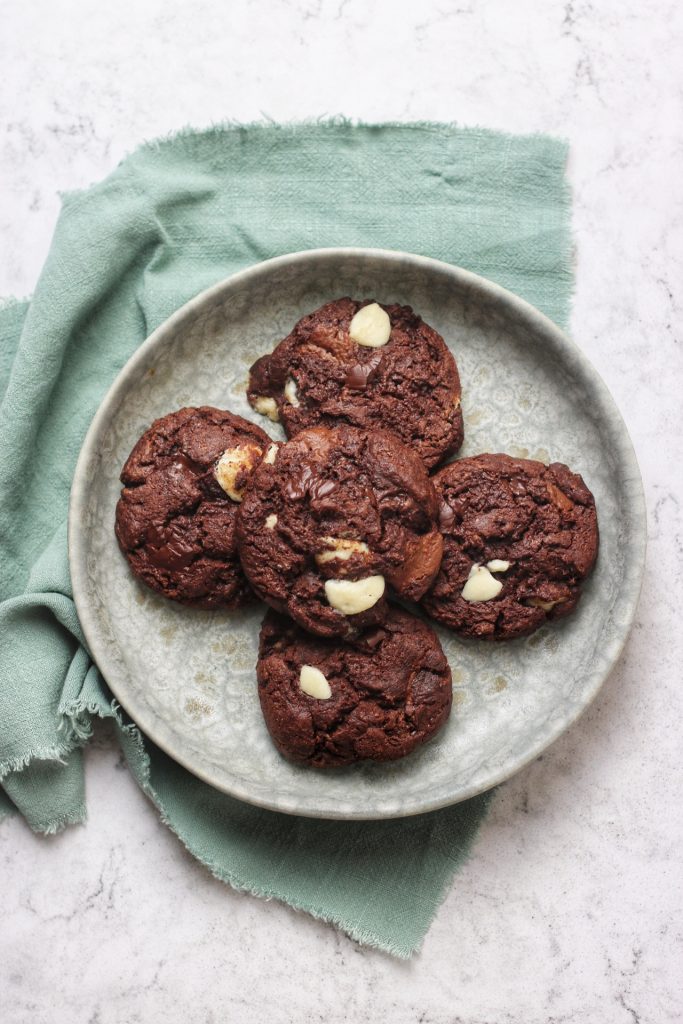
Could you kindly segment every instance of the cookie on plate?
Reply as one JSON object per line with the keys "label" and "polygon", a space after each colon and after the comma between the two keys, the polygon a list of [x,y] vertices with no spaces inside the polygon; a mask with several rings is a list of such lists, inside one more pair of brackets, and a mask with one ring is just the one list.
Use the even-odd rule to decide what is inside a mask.
{"label": "cookie on plate", "polygon": [[456,461],[438,471],[433,478],[441,501],[440,524],[444,539],[444,555],[436,581],[422,601],[422,607],[433,618],[463,635],[478,638],[505,640],[531,633],[547,620],[567,615],[577,606],[582,582],[592,569],[598,553],[598,524],[594,498],[581,477],[559,462],[547,466],[540,462],[514,458],[501,454],[485,454]]}
{"label": "cookie on plate", "polygon": [[322,427],[305,430],[266,457],[253,473],[237,515],[237,537],[240,557],[246,574],[256,593],[276,610],[287,613],[306,630],[324,636],[344,636],[385,619],[387,612],[386,592],[389,588],[402,597],[417,600],[428,589],[439,568],[443,542],[436,523],[438,507],[436,493],[419,456],[402,444],[394,434],[384,431],[366,432],[344,424],[333,429]]}
{"label": "cookie on plate", "polygon": [[459,448],[463,440],[463,419],[460,407],[461,387],[456,363],[442,337],[408,306],[386,305],[344,297],[326,304],[301,319],[270,355],[263,356],[251,367],[248,398],[255,410],[283,423],[288,438],[313,425],[334,426],[340,421],[366,430],[379,429],[391,430],[420,455],[430,469]]}
{"label": "cookie on plate", "polygon": [[261,628],[257,673],[259,697],[265,721],[277,750],[291,761],[320,768],[346,765],[361,760],[389,761],[401,758],[435,735],[449,717],[452,700],[451,672],[435,632],[424,622],[397,606],[391,606],[383,623],[349,639],[325,639],[309,635],[285,616],[269,611]]}
{"label": "cookie on plate", "polygon": [[115,530],[119,544],[135,576],[158,593],[185,604],[203,608],[227,607],[233,609],[246,603],[253,596],[240,566],[235,543],[235,517],[246,479],[271,446],[271,439],[257,426],[232,413],[211,407],[184,408],[156,420],[136,443],[121,472],[123,488],[116,510]]}

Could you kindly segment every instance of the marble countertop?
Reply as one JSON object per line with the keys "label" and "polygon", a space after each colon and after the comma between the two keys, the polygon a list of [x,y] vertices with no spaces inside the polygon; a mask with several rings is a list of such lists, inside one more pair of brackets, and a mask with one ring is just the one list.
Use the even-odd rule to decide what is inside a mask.
{"label": "marble countertop", "polygon": [[2,7],[0,122],[0,294],[29,295],[45,258],[59,207],[59,194],[104,177],[138,142],[190,124],[199,126],[222,120],[293,119],[339,113],[366,120],[449,120],[516,131],[547,131],[570,138],[577,271],[572,333],[604,376],[626,419],[641,463],[649,511],[649,557],[639,614],[620,663],[589,712],[539,760],[499,789],[470,859],[439,910],[420,955],[406,964],[355,944],[331,928],[282,906],[235,893],[208,875],[162,824],[126,771],[110,736],[102,731],[87,753],[89,824],[49,839],[33,836],[17,818],[0,826],[0,1018],[8,1024],[93,1024],[238,1021],[423,1024],[660,1024],[683,1020],[680,992],[683,822],[680,761],[681,683],[682,518],[683,134],[681,127],[683,6],[662,0],[454,0],[376,0],[122,1],[115,5],[92,5],[83,0],[9,0]]}

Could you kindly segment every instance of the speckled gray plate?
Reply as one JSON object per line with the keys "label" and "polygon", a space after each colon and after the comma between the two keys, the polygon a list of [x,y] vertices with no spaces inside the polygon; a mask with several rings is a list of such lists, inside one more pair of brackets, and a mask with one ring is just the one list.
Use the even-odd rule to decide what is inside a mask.
{"label": "speckled gray plate", "polygon": [[[575,345],[543,315],[505,290],[464,270],[421,257],[387,251],[342,249],[304,252],[267,261],[218,284],[187,304],[151,335],[118,376],[91,425],[75,473],[69,519],[70,562],[76,606],[92,653],[116,697],[149,737],[197,776],[238,798],[279,811],[331,818],[379,818],[415,814],[463,800],[502,781],[533,759],[575,720],[591,701],[620,653],[635,611],[644,560],[645,518],[639,471],[625,426],[605,385]],[[411,304],[440,331],[454,351],[461,371],[466,440],[462,455],[491,451],[566,463],[583,475],[596,497],[601,533],[600,559],[575,615],[526,639],[502,645],[460,641],[443,629],[439,631],[453,670],[454,704],[450,722],[435,740],[405,760],[386,766],[368,764],[324,773],[293,767],[280,758],[271,744],[260,713],[254,673],[262,608],[236,614],[189,610],[159,598],[135,582],[115,542],[114,523],[120,469],[134,443],[152,419],[184,405],[212,404],[254,419],[280,437],[279,428],[253,414],[244,397],[249,365],[284,336],[299,317],[327,300],[345,294]]]}

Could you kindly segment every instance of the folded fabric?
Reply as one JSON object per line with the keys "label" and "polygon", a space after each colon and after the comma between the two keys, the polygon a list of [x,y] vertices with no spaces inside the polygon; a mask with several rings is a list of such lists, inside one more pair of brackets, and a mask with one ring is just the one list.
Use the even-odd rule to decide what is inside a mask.
{"label": "folded fabric", "polygon": [[278,814],[239,803],[201,782],[156,748],[118,708],[85,647],[72,597],[67,558],[66,521],[70,482],[84,434],[107,388],[133,351],[160,322],[197,292],[245,266],[280,253],[325,246],[367,246],[409,250],[467,267],[508,287],[563,324],[567,319],[572,283],[564,143],[543,136],[517,137],[482,130],[430,124],[362,126],[335,121],[315,124],[231,126],[180,135],[141,147],[100,184],[66,197],[46,265],[30,302],[7,302],[0,310],[0,636],[0,818],[18,810],[34,830],[50,833],[86,818],[82,750],[96,717],[113,719],[124,754],[137,781],[190,851],[220,879],[256,895],[277,898],[335,924],[355,938],[406,958],[419,946],[453,873],[467,854],[487,806],[487,795],[424,816],[385,822],[325,822]]}

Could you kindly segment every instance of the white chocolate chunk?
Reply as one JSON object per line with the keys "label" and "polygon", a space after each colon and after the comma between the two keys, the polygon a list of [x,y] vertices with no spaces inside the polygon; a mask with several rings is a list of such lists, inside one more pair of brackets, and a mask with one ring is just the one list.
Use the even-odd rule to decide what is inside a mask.
{"label": "white chocolate chunk", "polygon": [[539,598],[531,598],[526,601],[527,605],[540,608],[547,612],[557,605],[563,603],[563,600],[545,601]]}
{"label": "white chocolate chunk", "polygon": [[267,416],[272,422],[279,422],[279,415],[276,401],[273,398],[264,396],[257,396],[252,405],[259,414]]}
{"label": "white chocolate chunk", "polygon": [[358,614],[374,606],[381,598],[384,593],[385,587],[384,577],[380,575],[375,575],[357,581],[345,580],[326,580],[325,585],[325,593],[329,604],[344,615],[353,615]]}
{"label": "white chocolate chunk", "polygon": [[308,665],[303,665],[300,671],[299,686],[302,691],[309,696],[321,700],[326,700],[331,698],[332,694],[328,681],[325,676],[318,668]]}
{"label": "white chocolate chunk", "polygon": [[277,456],[278,450],[278,445],[274,444],[271,444],[268,449],[262,461],[267,464],[274,464]]}
{"label": "white chocolate chunk", "polygon": [[226,449],[215,467],[215,476],[220,486],[231,499],[236,502],[242,502],[243,487],[237,487],[237,477],[242,471],[251,472],[262,453],[262,449],[254,444],[245,444],[230,449]]}
{"label": "white chocolate chunk", "polygon": [[265,519],[265,525],[268,530],[273,530],[277,522],[277,515],[271,514]]}
{"label": "white chocolate chunk", "polygon": [[469,574],[468,579],[463,588],[461,595],[466,601],[473,603],[491,600],[497,596],[502,589],[503,584],[494,578],[485,566],[474,564]]}
{"label": "white chocolate chunk", "polygon": [[491,573],[500,573],[507,572],[510,567],[510,561],[498,559],[494,559],[486,563],[486,569],[487,567]]}
{"label": "white chocolate chunk", "polygon": [[284,394],[285,398],[293,407],[298,408],[300,405],[296,383],[293,378],[289,377],[286,381],[284,388]]}
{"label": "white chocolate chunk", "polygon": [[339,560],[343,561],[347,560],[355,553],[369,553],[369,549],[366,543],[350,539],[326,536],[321,539],[326,546],[326,548],[315,555],[316,562],[320,565],[333,560]]}
{"label": "white chocolate chunk", "polygon": [[386,344],[389,340],[391,332],[391,324],[389,316],[383,308],[377,303],[372,303],[359,309],[352,319],[349,328],[349,334],[352,340],[365,347],[380,347]]}

